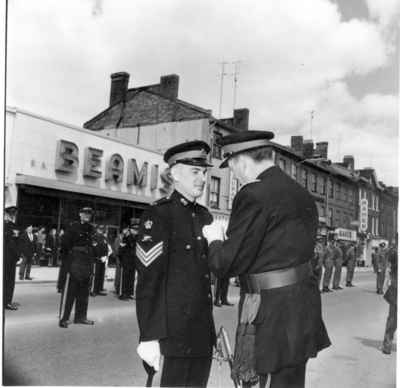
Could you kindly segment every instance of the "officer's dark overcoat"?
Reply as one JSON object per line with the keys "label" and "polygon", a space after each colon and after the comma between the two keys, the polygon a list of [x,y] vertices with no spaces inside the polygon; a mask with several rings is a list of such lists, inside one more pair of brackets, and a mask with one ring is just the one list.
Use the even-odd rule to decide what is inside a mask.
{"label": "officer's dark overcoat", "polygon": [[93,272],[93,266],[95,254],[95,246],[97,245],[95,239],[95,229],[93,225],[89,223],[72,222],[70,226],[66,231],[62,242],[63,246],[63,252],[68,254],[67,262],[68,264],[68,270],[73,277],[79,280],[88,280]]}
{"label": "officer's dark overcoat", "polygon": [[[313,256],[318,220],[317,210],[314,201],[308,192],[279,168],[275,166],[269,168],[259,175],[257,181],[243,186],[234,199],[231,217],[227,233],[228,240],[211,242],[209,249],[209,260],[211,268],[218,276],[238,276],[243,281],[244,275],[294,267],[310,261]],[[303,281],[289,286],[261,291],[261,304],[254,323],[256,327],[255,353],[256,359],[256,369],[259,374],[266,374],[287,367],[303,363],[310,357],[316,356],[317,352],[330,344],[324,324],[321,317],[321,302],[319,289],[313,276]]]}
{"label": "officer's dark overcoat", "polygon": [[136,291],[136,302],[137,314],[140,331],[140,341],[160,340],[161,351],[164,356],[175,357],[210,357],[215,340],[215,330],[212,314],[212,299],[210,285],[210,276],[207,260],[207,243],[202,234],[203,225],[211,223],[212,217],[206,208],[198,204],[191,203],[176,191],[169,197],[159,200],[142,215],[136,247],[136,266],[138,273],[138,279]]}

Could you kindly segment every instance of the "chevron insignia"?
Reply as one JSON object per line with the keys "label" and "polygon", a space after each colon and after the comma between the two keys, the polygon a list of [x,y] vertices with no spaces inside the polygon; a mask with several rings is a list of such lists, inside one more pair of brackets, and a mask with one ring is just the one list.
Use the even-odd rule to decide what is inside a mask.
{"label": "chevron insignia", "polygon": [[147,252],[141,247],[139,243],[136,244],[136,255],[141,262],[146,268],[163,253],[163,240],[155,245],[149,250]]}

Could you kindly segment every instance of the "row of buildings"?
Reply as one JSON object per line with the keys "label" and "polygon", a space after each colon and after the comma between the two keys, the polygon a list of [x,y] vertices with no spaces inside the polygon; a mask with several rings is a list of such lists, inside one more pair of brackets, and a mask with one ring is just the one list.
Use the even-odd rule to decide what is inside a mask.
{"label": "row of buildings", "polygon": [[[17,201],[20,209],[20,223],[52,224],[60,228],[75,217],[80,204],[89,202],[95,209],[95,222],[107,225],[110,235],[116,234],[122,224],[139,215],[148,204],[168,192],[170,183],[162,157],[163,152],[174,144],[200,138],[212,145],[211,160],[214,167],[210,168],[206,190],[201,202],[209,207],[216,219],[228,221],[234,195],[239,188],[238,183],[227,169],[218,169],[222,158],[221,151],[216,141],[221,136],[249,129],[249,109],[235,109],[231,118],[216,119],[211,111],[179,99],[179,77],[175,75],[162,76],[158,84],[129,88],[129,74],[125,72],[111,74],[109,106],[79,128],[15,108],[6,108],[6,200]],[[316,200],[319,214],[319,233],[323,235],[334,234],[336,238],[349,241],[362,241],[364,248],[362,259],[369,265],[371,249],[382,241],[391,242],[397,237],[397,218],[398,190],[394,187],[387,187],[377,179],[374,168],[356,169],[353,156],[345,156],[339,164],[328,160],[328,142],[315,143],[300,136],[292,136],[290,146],[271,142],[275,152],[275,163],[294,179],[309,190]]]}

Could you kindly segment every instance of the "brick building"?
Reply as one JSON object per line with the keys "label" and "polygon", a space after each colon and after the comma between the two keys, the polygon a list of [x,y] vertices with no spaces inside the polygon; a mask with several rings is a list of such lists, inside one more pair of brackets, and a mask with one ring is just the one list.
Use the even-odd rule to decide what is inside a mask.
{"label": "brick building", "polygon": [[218,137],[243,130],[248,130],[249,114],[248,109],[236,109],[232,117],[219,120],[212,116],[212,111],[189,103],[178,98],[179,86],[179,75],[173,75],[160,76],[160,83],[128,89],[129,74],[124,72],[111,74],[110,96],[109,105],[106,109],[84,124],[84,128],[99,132],[107,136],[118,138],[131,144],[162,152],[173,145],[182,142],[197,139],[203,140],[212,145],[211,160],[214,167],[210,169],[205,195],[205,201],[212,211],[215,218],[227,221],[229,216],[233,197],[237,190],[237,183],[226,168],[222,170],[218,168],[221,161],[221,151],[216,142]]}

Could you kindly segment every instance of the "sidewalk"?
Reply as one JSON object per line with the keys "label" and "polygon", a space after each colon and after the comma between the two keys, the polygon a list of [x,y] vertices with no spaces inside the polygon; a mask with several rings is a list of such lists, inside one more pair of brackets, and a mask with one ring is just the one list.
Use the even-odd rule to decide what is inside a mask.
{"label": "sidewalk", "polygon": [[[17,267],[16,283],[19,284],[42,283],[55,283],[57,280],[59,271],[59,267],[48,267],[33,265],[31,271],[31,276],[33,280],[32,281],[28,280],[19,280],[18,269]],[[107,268],[107,273],[109,277],[107,280],[113,280],[115,272],[115,267]],[[356,267],[356,272],[373,272],[372,267]]]}
{"label": "sidewalk", "polygon": [[[31,269],[31,276],[33,280],[19,280],[18,267],[17,266],[16,277],[16,284],[21,284],[44,283],[53,283],[57,282],[59,270],[59,267],[48,267],[36,265],[33,265]],[[110,277],[105,281],[110,280],[114,280],[115,268],[112,267],[107,269],[107,275]]]}

